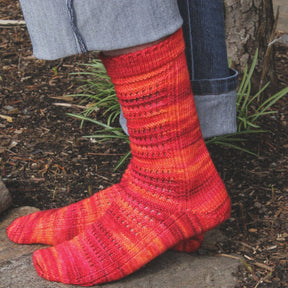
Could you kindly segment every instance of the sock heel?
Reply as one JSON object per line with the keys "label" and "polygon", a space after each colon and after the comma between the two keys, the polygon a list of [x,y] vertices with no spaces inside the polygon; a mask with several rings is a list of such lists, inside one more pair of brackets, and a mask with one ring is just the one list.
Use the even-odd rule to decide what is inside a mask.
{"label": "sock heel", "polygon": [[[226,198],[222,204],[217,210],[212,213],[213,215],[209,214],[204,217],[205,221],[205,222],[210,224],[206,231],[207,231],[214,228],[229,218],[230,216],[231,211],[230,198]],[[188,239],[183,240],[173,247],[172,250],[180,252],[185,252],[190,253],[194,252],[199,249],[204,239],[204,233],[203,233],[196,235]],[[207,216],[211,219],[207,221]],[[218,210],[222,212],[218,214]],[[216,213],[217,217],[214,217]]]}
{"label": "sock heel", "polygon": [[180,241],[179,243],[172,248],[172,250],[180,252],[185,252],[190,253],[194,252],[199,249],[202,243],[204,238],[204,234],[200,234],[198,235],[197,235],[188,239]]}

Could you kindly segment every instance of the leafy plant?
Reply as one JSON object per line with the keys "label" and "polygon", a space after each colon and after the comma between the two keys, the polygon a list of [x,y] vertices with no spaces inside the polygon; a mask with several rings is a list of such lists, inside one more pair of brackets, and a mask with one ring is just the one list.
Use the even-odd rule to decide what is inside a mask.
{"label": "leafy plant", "polygon": [[[110,125],[82,115],[70,113],[66,114],[79,119],[82,121],[88,121],[101,127],[105,129],[100,130],[96,130],[96,134],[94,135],[86,136],[82,136],[85,138],[94,139],[98,139],[99,142],[103,142],[107,141],[111,139],[120,139],[124,141],[129,144],[130,143],[128,135],[127,136],[119,126],[119,128],[111,127]],[[131,154],[131,153],[130,149],[120,160],[115,167],[114,170],[115,171],[128,159]]]}
{"label": "leafy plant", "polygon": [[[257,103],[260,96],[266,89],[269,85],[269,82],[260,89],[255,95],[251,96],[251,79],[257,63],[258,55],[258,50],[257,48],[250,70],[248,71],[247,65],[244,72],[243,78],[237,92],[237,120],[238,132],[245,131],[247,132],[253,129],[258,129],[261,127],[255,123],[258,119],[258,118],[266,115],[278,113],[274,111],[269,110],[273,104],[280,100],[283,96],[287,95],[288,91],[288,87],[284,88],[279,92],[271,96],[259,104]],[[263,132],[263,130],[254,130],[255,133],[259,132]],[[253,107],[258,106],[257,109]]]}
{"label": "leafy plant", "polygon": [[[95,138],[99,141],[103,142],[114,138],[123,140],[129,144],[129,137],[125,134],[121,128],[113,127],[112,125],[120,114],[120,108],[113,85],[108,76],[105,69],[100,60],[93,60],[91,64],[81,64],[88,67],[87,71],[73,74],[85,76],[84,84],[80,87],[83,92],[79,94],[69,95],[70,96],[83,98],[82,102],[87,102],[87,108],[83,113],[77,114],[68,114],[81,120],[81,127],[86,120],[102,128],[101,130],[96,129],[95,134],[90,136],[84,136],[87,138]],[[288,94],[288,86],[265,100],[261,103],[257,103],[260,96],[270,84],[268,83],[259,91],[255,95],[251,95],[251,80],[257,63],[258,55],[257,49],[250,69],[246,66],[242,79],[237,92],[237,132],[232,134],[214,137],[206,140],[207,145],[212,143],[221,145],[240,150],[253,155],[257,156],[256,154],[236,144],[247,140],[242,136],[254,133],[263,133],[267,131],[261,129],[257,122],[258,118],[278,112],[270,110],[271,106]],[[108,115],[106,123],[90,118],[89,115],[94,111],[98,111],[99,109],[103,110],[103,115]],[[131,154],[129,150],[114,169],[117,170]]]}
{"label": "leafy plant", "polygon": [[100,60],[94,60],[89,64],[79,64],[87,67],[87,71],[84,72],[72,73],[72,75],[80,75],[85,76],[85,79],[81,78],[77,79],[85,83],[79,88],[83,93],[69,95],[69,97],[75,97],[82,98],[81,104],[85,103],[87,108],[81,115],[85,116],[81,121],[81,126],[90,114],[95,111],[101,110],[104,116],[108,115],[107,121],[107,125],[110,126],[118,117],[120,113],[120,105],[117,99],[113,84],[107,74],[105,69]]}
{"label": "leafy plant", "polygon": [[230,134],[221,136],[217,136],[210,139],[206,140],[206,144],[212,144],[210,143],[218,144],[243,151],[250,154],[257,156],[256,154],[242,147],[237,145],[237,143],[246,141],[246,139],[240,136],[256,133],[264,133],[268,131],[262,129],[257,123],[258,119],[266,115],[273,114],[277,113],[277,111],[269,110],[273,105],[283,97],[288,94],[288,87],[285,88],[273,95],[269,97],[261,103],[258,103],[261,95],[266,90],[270,83],[269,82],[260,89],[255,95],[251,95],[251,81],[257,63],[258,55],[258,48],[255,53],[249,72],[247,65],[245,68],[242,80],[238,88],[237,93],[236,107],[237,111],[237,132]]}

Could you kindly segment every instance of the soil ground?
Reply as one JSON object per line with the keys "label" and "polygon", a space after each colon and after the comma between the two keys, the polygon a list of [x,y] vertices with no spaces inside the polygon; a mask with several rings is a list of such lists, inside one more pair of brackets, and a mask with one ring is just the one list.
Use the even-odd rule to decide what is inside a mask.
{"label": "soil ground", "polygon": [[[64,206],[84,198],[118,181],[125,168],[124,166],[115,173],[112,169],[130,147],[120,141],[98,143],[81,137],[85,135],[92,135],[96,127],[86,122],[81,130],[79,121],[66,115],[67,112],[80,112],[75,101],[71,100],[72,108],[54,106],[54,102],[63,103],[62,95],[72,94],[78,91],[79,84],[70,73],[84,70],[78,63],[87,63],[97,56],[95,52],[54,61],[37,60],[32,55],[30,40],[25,26],[9,27],[0,27],[0,159],[2,179],[13,196],[15,207],[29,205],[44,209]],[[214,162],[232,198],[232,217],[220,227],[226,236],[226,240],[218,243],[218,253],[238,255],[243,261],[238,274],[239,283],[237,287],[288,287],[288,220],[288,182],[287,178],[288,160],[288,140],[287,135],[288,109],[288,100],[286,96],[273,107],[277,113],[263,119],[259,123],[262,128],[270,132],[249,136],[241,145],[255,153],[258,157],[226,147],[214,145],[208,147]],[[280,83],[279,90],[288,84],[287,74],[288,52],[287,47],[275,46],[277,74]],[[17,1],[0,0],[0,19],[22,19],[21,10]],[[99,120],[102,116],[100,111],[92,115]]]}

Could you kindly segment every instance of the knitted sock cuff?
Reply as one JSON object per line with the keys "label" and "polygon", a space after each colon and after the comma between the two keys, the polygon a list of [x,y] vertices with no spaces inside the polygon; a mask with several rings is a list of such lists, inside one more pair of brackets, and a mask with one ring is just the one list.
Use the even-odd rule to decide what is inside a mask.
{"label": "knitted sock cuff", "polygon": [[107,56],[102,53],[101,52],[100,57],[104,65],[109,72],[109,76],[114,84],[117,84],[117,80],[121,81],[125,78],[140,75],[144,73],[148,73],[159,68],[168,63],[173,59],[185,51],[185,41],[184,43],[182,28],[159,43],[141,50],[118,56]]}

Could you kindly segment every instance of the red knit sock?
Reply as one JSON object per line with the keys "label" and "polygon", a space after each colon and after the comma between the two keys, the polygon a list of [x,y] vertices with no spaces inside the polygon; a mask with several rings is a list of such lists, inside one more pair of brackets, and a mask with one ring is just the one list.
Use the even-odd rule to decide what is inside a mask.
{"label": "red knit sock", "polygon": [[51,245],[55,245],[71,239],[85,230],[99,218],[102,217],[110,205],[114,200],[115,195],[111,189],[106,189],[86,199],[62,208],[53,209],[45,211],[36,212],[29,215],[17,218],[7,229],[7,234],[10,240],[20,244],[29,244],[38,243]]}
{"label": "red knit sock", "polygon": [[[38,243],[50,245],[56,245],[73,238],[84,231],[98,219],[104,215],[110,205],[114,200],[114,194],[110,188],[97,193],[91,197],[65,207],[43,211],[33,213],[29,215],[17,218],[7,229],[7,234],[10,240],[19,244],[29,244]],[[203,241],[203,235],[198,235],[192,238],[182,241],[172,248],[173,250],[190,253],[196,251],[200,246]]]}
{"label": "red knit sock", "polygon": [[[38,212],[16,219],[7,229],[7,233],[10,240],[20,244],[27,244],[38,243],[52,245],[56,245],[73,238],[84,231],[88,227],[96,221],[99,217],[103,216],[106,211],[115,197],[114,192],[109,189],[107,189],[77,203],[61,208]],[[184,241],[176,245],[173,249],[179,251],[193,252],[199,248],[203,240],[203,235],[197,235],[192,239]]]}
{"label": "red knit sock", "polygon": [[173,247],[182,241],[201,234],[215,227],[230,216],[230,201],[224,186],[209,156],[201,134],[196,111],[193,100],[184,51],[184,43],[181,29],[161,43],[143,50],[116,57],[103,57],[104,64],[113,82],[127,122],[131,145],[132,159],[119,184],[113,185],[105,191],[106,195],[113,195],[110,205],[103,216],[92,224],[82,233],[70,240],[53,247],[36,251],[33,257],[34,264],[39,275],[49,280],[78,285],[88,286],[117,280],[135,271],[168,249]]}

